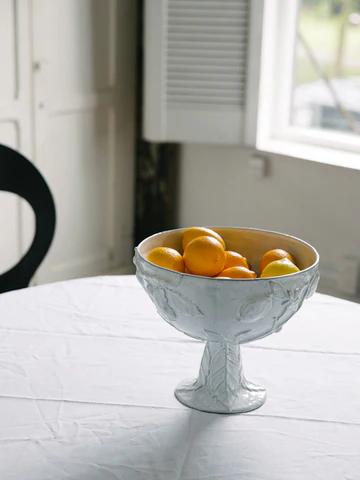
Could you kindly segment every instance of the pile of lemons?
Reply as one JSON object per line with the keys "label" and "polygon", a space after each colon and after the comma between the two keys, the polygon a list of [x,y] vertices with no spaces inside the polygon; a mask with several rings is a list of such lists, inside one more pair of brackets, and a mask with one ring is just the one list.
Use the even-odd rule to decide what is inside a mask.
{"label": "pile of lemons", "polygon": [[[221,278],[241,278],[252,279],[257,278],[256,272],[252,270],[246,258],[238,252],[226,250],[226,245],[224,239],[216,232],[210,229],[203,227],[192,227],[184,230],[182,241],[183,255],[173,248],[165,247],[157,247],[151,250],[146,256],[147,260],[159,266],[179,272],[203,276]],[[291,254],[282,249],[275,249],[265,252],[260,261],[259,277],[263,278],[280,276],[298,272],[299,268],[297,267]]]}

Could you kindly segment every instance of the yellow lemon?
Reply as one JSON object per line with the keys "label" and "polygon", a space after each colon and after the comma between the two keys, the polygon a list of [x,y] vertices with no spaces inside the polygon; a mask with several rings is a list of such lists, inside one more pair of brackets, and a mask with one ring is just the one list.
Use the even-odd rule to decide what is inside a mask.
{"label": "yellow lemon", "polygon": [[182,255],[176,250],[172,248],[166,247],[156,247],[149,252],[146,256],[147,260],[157,265],[168,269],[173,270],[180,272],[184,272],[185,267]]}
{"label": "yellow lemon", "polygon": [[183,236],[182,243],[184,251],[189,242],[198,237],[203,236],[208,236],[214,238],[219,241],[222,245],[225,250],[225,243],[222,237],[216,232],[208,228],[202,227],[191,227],[184,231]]}
{"label": "yellow lemon", "polygon": [[261,260],[260,267],[260,272],[262,272],[267,265],[272,262],[278,260],[285,258],[287,258],[292,262],[294,263],[294,260],[290,253],[282,249],[273,249],[268,251],[267,251],[263,256]]}
{"label": "yellow lemon", "polygon": [[186,247],[184,253],[184,261],[187,269],[192,273],[198,275],[209,276],[211,277],[216,275],[223,270],[225,262],[225,252],[221,243],[215,238],[208,236],[200,236],[189,242]]}
{"label": "yellow lemon", "polygon": [[282,259],[271,262],[265,267],[261,274],[261,278],[275,277],[295,273],[300,271],[298,267],[291,262],[288,258],[282,258]]}

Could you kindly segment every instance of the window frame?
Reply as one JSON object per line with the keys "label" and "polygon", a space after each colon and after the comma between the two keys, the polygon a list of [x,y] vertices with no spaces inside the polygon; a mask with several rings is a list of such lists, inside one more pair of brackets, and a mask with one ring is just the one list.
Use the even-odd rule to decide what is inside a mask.
{"label": "window frame", "polygon": [[[259,87],[257,104],[258,108],[256,125],[255,144],[256,148],[264,152],[283,153],[290,156],[360,169],[360,161],[358,157],[360,150],[360,135],[353,134],[327,129],[298,127],[290,124],[290,113],[293,87],[296,35],[299,4],[299,0],[273,0],[269,2],[264,0],[254,2],[255,9],[262,8],[261,18],[253,12],[261,26],[261,56],[259,64]],[[254,100],[250,100],[250,105],[254,104]],[[249,92],[249,97],[255,94]]]}

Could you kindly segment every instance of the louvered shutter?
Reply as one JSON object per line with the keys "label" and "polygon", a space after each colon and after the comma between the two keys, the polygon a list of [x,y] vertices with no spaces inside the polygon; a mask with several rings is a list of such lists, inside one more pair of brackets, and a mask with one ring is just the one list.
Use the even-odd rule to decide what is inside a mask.
{"label": "louvered shutter", "polygon": [[243,142],[244,120],[245,90],[247,67],[249,16],[249,0],[146,0],[145,9],[145,33],[144,37],[145,61],[144,94],[144,137],[151,141],[204,142],[209,143],[238,144]]}

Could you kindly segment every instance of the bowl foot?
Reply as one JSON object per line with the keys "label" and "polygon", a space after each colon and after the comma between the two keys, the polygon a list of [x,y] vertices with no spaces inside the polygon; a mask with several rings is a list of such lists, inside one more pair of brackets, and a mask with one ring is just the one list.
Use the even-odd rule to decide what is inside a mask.
{"label": "bowl foot", "polygon": [[178,401],[188,407],[205,412],[229,414],[242,413],[250,412],[262,406],[266,399],[266,390],[262,387],[248,382],[248,389],[244,389],[240,391],[230,404],[213,397],[205,386],[198,387],[197,380],[185,380],[178,385],[174,393]]}
{"label": "bowl foot", "polygon": [[244,376],[243,371],[240,353],[240,346],[226,343],[207,342],[201,364],[199,375],[198,379],[192,380],[184,381],[179,384],[175,390],[175,397],[183,404],[191,408],[206,412],[230,414],[233,413],[245,413],[256,409],[263,405],[266,399],[266,390],[261,386],[248,382]]}

